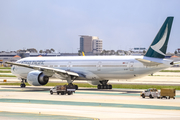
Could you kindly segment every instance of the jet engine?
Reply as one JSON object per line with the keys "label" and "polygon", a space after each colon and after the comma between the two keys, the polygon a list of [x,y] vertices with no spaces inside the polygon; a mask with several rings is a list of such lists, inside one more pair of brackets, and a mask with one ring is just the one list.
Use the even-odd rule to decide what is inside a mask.
{"label": "jet engine", "polygon": [[32,71],[28,73],[27,80],[30,85],[37,86],[46,85],[48,83],[49,79],[50,78],[42,73],[44,72],[38,71]]}

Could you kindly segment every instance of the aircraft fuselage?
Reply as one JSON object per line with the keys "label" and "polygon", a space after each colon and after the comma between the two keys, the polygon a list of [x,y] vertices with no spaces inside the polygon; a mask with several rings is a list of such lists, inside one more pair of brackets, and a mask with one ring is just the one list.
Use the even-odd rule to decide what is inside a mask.
{"label": "aircraft fuselage", "polygon": [[[152,74],[163,69],[170,67],[171,60],[162,59],[146,57],[142,56],[79,56],[75,57],[31,57],[22,59],[16,62],[19,63],[33,65],[48,67],[53,68],[60,69],[77,73],[79,74],[79,77],[75,79],[78,80],[85,79],[88,80],[111,80],[116,79],[120,80],[137,79],[137,78],[145,76],[149,74]],[[26,78],[29,72],[34,70],[33,69],[16,66],[12,66],[12,73],[16,75],[21,78]],[[135,59],[146,59],[148,60],[157,62],[162,64],[151,66],[144,65],[143,63]],[[59,75],[55,75],[56,78]]]}

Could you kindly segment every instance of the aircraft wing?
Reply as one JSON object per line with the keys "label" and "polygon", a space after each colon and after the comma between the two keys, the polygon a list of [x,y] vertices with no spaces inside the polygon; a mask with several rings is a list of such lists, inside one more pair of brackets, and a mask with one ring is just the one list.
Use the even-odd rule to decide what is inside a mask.
{"label": "aircraft wing", "polygon": [[160,63],[152,61],[139,58],[135,59],[142,63],[146,66],[156,66],[161,64],[163,63]]}
{"label": "aircraft wing", "polygon": [[52,76],[54,74],[58,74],[62,76],[63,77],[73,76],[74,77],[79,77],[79,75],[77,73],[64,70],[60,69],[56,69],[52,68],[39,66],[33,65],[24,64],[18,63],[8,62],[4,62],[7,64],[16,65],[17,66],[24,67],[32,69],[41,71],[45,74],[49,76]]}

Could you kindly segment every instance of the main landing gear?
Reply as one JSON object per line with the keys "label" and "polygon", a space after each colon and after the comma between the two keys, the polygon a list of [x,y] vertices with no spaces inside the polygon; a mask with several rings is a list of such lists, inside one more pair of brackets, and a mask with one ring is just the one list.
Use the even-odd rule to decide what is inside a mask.
{"label": "main landing gear", "polygon": [[[76,77],[68,76],[67,80],[68,84],[68,86],[73,86],[72,82],[76,79]],[[76,89],[77,90],[78,90],[78,86],[76,85],[74,85]]]}
{"label": "main landing gear", "polygon": [[25,88],[27,86],[25,85],[26,79],[22,79],[20,86],[21,88]]}
{"label": "main landing gear", "polygon": [[98,82],[102,83],[98,85],[97,88],[100,89],[112,89],[112,85],[109,85],[107,84],[108,80],[103,80]]}

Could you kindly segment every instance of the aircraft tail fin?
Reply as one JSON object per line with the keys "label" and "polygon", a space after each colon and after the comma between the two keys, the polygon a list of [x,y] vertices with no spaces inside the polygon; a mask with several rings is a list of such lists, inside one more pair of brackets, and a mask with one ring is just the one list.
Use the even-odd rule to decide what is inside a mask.
{"label": "aircraft tail fin", "polygon": [[144,55],[148,57],[160,58],[164,58],[166,53],[168,43],[171,29],[173,20],[174,17],[167,17],[164,23],[157,34],[150,46],[146,54]]}
{"label": "aircraft tail fin", "polygon": [[85,56],[85,54],[86,53],[82,52],[82,55]]}

